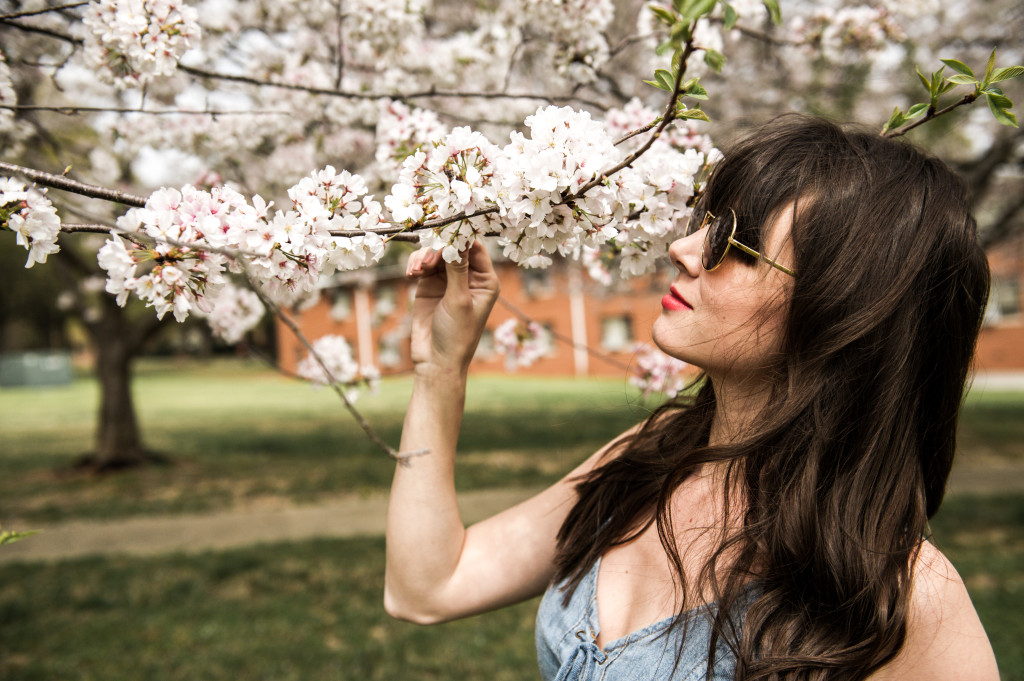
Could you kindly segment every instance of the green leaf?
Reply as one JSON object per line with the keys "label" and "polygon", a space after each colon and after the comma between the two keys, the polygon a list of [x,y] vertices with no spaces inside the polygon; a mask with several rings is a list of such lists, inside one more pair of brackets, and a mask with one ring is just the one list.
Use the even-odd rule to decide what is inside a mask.
{"label": "green leaf", "polygon": [[37,529],[30,531],[23,532],[13,531],[0,531],[0,546],[18,541],[25,538],[38,533]]}
{"label": "green leaf", "polygon": [[701,120],[706,122],[710,122],[710,119],[704,111],[700,109],[687,109],[679,113],[679,117],[685,119]]}
{"label": "green leaf", "polygon": [[779,5],[778,0],[764,0],[763,4],[767,8],[772,22],[777,25],[781,25],[782,23],[781,11]]}
{"label": "green leaf", "polygon": [[724,21],[723,26],[726,31],[731,30],[735,25],[738,19],[738,15],[735,9],[731,5],[726,2],[722,2],[724,14]]}
{"label": "green leaf", "polygon": [[724,66],[725,62],[725,56],[721,53],[715,50],[707,49],[704,53],[704,62],[716,72],[720,72]]}
{"label": "green leaf", "polygon": [[969,76],[973,79],[974,77],[974,73],[967,65],[960,61],[955,59],[940,59],[944,64],[961,74]]}
{"label": "green leaf", "polygon": [[991,83],[1001,82],[1001,81],[1018,78],[1024,75],[1024,66],[1013,66],[1009,67],[1001,68],[993,72],[989,81]]}
{"label": "green leaf", "polygon": [[931,91],[929,79],[925,77],[918,66],[915,66],[916,73],[926,90]]}
{"label": "green leaf", "polygon": [[1001,94],[989,93],[985,95],[988,99],[989,103],[1003,109],[1007,109],[1012,108],[1013,104],[1009,98]]}
{"label": "green leaf", "polygon": [[956,84],[976,84],[977,82],[976,78],[972,75],[967,75],[960,74],[949,77],[949,82]]}
{"label": "green leaf", "polygon": [[907,120],[904,115],[898,107],[896,107],[893,112],[890,118],[883,128],[883,132],[885,132],[897,128]]}
{"label": "green leaf", "polygon": [[655,52],[656,56],[662,56],[675,47],[674,43],[671,39],[663,42],[656,47]]}
{"label": "green leaf", "polygon": [[679,21],[671,28],[670,39],[674,45],[680,45],[688,41],[691,36],[691,26],[690,22],[684,21]]}
{"label": "green leaf", "polygon": [[917,103],[910,107],[907,112],[905,116],[906,119],[914,118],[922,114],[927,110],[929,105],[926,103]]}
{"label": "green leaf", "polygon": [[707,100],[709,96],[708,93],[703,86],[698,83],[694,83],[691,87],[686,90],[685,94],[693,99],[702,100]]}
{"label": "green leaf", "polygon": [[997,121],[1002,124],[1012,127],[1018,127],[1016,116],[1012,113],[996,105],[993,101],[993,97],[989,95],[988,100],[989,107]]}
{"label": "green leaf", "polygon": [[939,95],[943,94],[954,88],[956,84],[946,80],[940,89]]}
{"label": "green leaf", "polygon": [[673,0],[673,7],[677,13],[683,13],[686,5],[688,4],[688,0]]}
{"label": "green leaf", "polygon": [[991,81],[991,77],[995,66],[996,48],[993,48],[988,61],[986,67],[985,75],[982,81],[983,85],[988,85]]}
{"label": "green leaf", "polygon": [[939,93],[944,79],[943,78],[942,74],[946,66],[944,66],[931,74],[931,81],[929,91],[933,100],[937,99]]}
{"label": "green leaf", "polygon": [[668,70],[660,69],[655,72],[655,79],[662,85],[664,89],[671,91],[674,87],[674,77]]}
{"label": "green leaf", "polygon": [[665,25],[670,26],[674,24],[677,18],[674,13],[662,7],[654,5],[650,5],[649,8],[658,19]]}
{"label": "green leaf", "polygon": [[683,51],[681,48],[677,48],[674,53],[671,62],[671,68],[674,77],[679,71],[682,67],[682,61]]}
{"label": "green leaf", "polygon": [[692,20],[698,19],[710,13],[714,8],[719,0],[691,0],[688,5],[685,11],[681,12],[685,18]]}
{"label": "green leaf", "polygon": [[666,90],[671,90],[665,87],[660,83],[656,81],[652,80],[644,80],[643,82],[659,89]]}

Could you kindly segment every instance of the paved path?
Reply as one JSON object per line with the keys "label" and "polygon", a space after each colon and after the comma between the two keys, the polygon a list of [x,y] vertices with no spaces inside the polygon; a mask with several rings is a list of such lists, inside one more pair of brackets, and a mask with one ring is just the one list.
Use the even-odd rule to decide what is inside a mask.
{"label": "paved path", "polygon": [[[233,548],[259,543],[308,539],[316,537],[349,537],[383,534],[387,499],[385,493],[370,496],[351,495],[330,503],[269,510],[258,509],[236,510],[203,515],[181,515],[131,518],[113,521],[73,521],[50,526],[38,525],[41,533],[0,548],[0,563],[16,561],[51,560],[106,554],[151,555],[170,552],[195,552]],[[475,491],[459,494],[459,505],[465,523],[475,522],[508,508],[536,493],[538,488]]]}
{"label": "paved path", "polygon": [[[75,521],[40,527],[42,533],[0,548],[0,562],[53,560],[103,554],[150,555],[173,552],[191,553],[247,546],[255,544],[325,537],[337,538],[383,534],[387,498],[384,493],[369,496],[351,495],[329,503],[273,509],[241,509],[201,515],[179,515],[131,518],[113,521]],[[955,470],[950,482],[949,494],[994,494],[1024,491],[1024,464]],[[538,491],[535,487],[466,492],[458,496],[464,522],[470,523],[486,518],[527,498]]]}

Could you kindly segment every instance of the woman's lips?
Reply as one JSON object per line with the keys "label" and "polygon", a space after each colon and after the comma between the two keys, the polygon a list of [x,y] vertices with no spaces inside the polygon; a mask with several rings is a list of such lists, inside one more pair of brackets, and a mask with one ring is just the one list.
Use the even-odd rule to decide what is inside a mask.
{"label": "woman's lips", "polygon": [[670,289],[670,293],[663,297],[661,302],[663,307],[668,310],[675,310],[679,311],[693,309],[674,289]]}

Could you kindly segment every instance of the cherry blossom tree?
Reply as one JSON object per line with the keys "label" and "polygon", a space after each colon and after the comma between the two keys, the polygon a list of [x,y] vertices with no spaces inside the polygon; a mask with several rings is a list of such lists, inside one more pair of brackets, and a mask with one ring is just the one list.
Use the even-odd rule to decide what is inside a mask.
{"label": "cherry blossom tree", "polygon": [[[87,231],[107,235],[95,254],[113,310],[136,298],[163,320],[201,315],[228,341],[238,340],[265,310],[280,316],[311,352],[300,373],[332,387],[370,437],[395,458],[405,457],[380,440],[351,404],[357,386],[374,379],[374,369],[357,366],[344,339],[306,340],[287,312],[317,294],[319,282],[336,271],[373,267],[395,242],[414,242],[455,261],[473,240],[486,239],[506,258],[524,267],[547,267],[556,257],[579,261],[599,281],[651,273],[685,223],[708,172],[720,156],[708,131],[725,134],[742,118],[793,109],[824,111],[873,123],[886,135],[903,135],[934,119],[933,130],[976,101],[987,102],[986,121],[969,114],[964,135],[943,143],[961,155],[980,197],[1007,164],[1020,163],[1019,139],[992,130],[1017,126],[1007,85],[1021,76],[1019,36],[953,34],[946,44],[927,29],[960,12],[925,0],[902,3],[898,12],[855,3],[697,0],[638,2],[603,0],[526,0],[477,4],[438,0],[253,0],[94,0],[65,3],[0,2],[0,135],[4,145],[0,184],[0,221],[27,252],[27,268],[45,262]],[[119,414],[131,414],[128,366],[138,347],[103,333],[94,337],[98,350],[114,357],[100,372],[126,367],[114,385],[104,385],[104,408],[116,433]],[[676,390],[666,363],[643,355],[641,389]],[[139,443],[105,446],[100,438],[98,464],[139,459]],[[537,335],[526,324],[508,334],[508,355],[520,363]],[[1004,232],[1022,210],[1002,202]],[[920,63],[918,92],[904,85]]]}

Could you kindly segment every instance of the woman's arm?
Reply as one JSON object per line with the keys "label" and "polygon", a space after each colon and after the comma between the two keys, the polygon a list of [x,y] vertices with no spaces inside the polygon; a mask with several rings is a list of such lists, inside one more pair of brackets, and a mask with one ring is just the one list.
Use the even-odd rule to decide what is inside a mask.
{"label": "woman's arm", "polygon": [[895,659],[870,677],[870,681],[1000,681],[993,651],[963,582],[951,563],[934,545],[924,542],[913,572],[913,583],[906,641]]}
{"label": "woman's arm", "polygon": [[557,532],[576,497],[570,478],[591,469],[605,450],[598,452],[560,482],[535,497],[465,530],[458,511],[454,485],[455,450],[463,413],[467,369],[498,291],[497,276],[483,246],[477,242],[463,257],[463,264],[443,264],[436,253],[419,251],[410,258],[408,276],[420,279],[413,308],[412,349],[415,385],[403,429],[400,451],[430,450],[428,454],[411,458],[396,467],[388,507],[385,608],[392,616],[420,623],[432,623],[463,617],[517,602],[541,593],[552,577]]}

